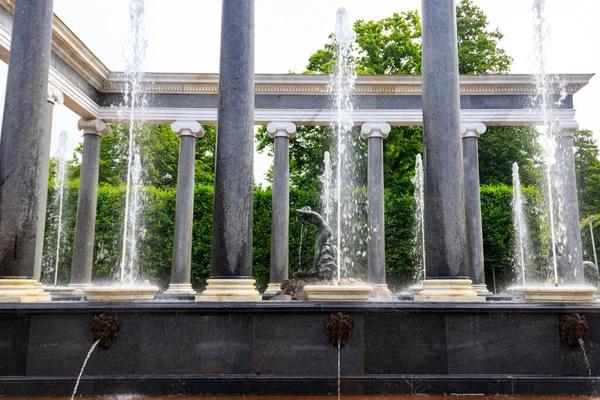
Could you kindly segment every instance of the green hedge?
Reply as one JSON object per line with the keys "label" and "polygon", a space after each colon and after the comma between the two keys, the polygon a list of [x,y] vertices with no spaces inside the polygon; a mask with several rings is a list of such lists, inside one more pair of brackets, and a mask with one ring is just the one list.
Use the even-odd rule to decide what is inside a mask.
{"label": "green hedge", "polygon": [[[160,189],[148,187],[146,191],[147,205],[143,214],[142,234],[139,245],[141,250],[139,262],[142,276],[164,288],[168,286],[170,279],[176,193],[175,189]],[[491,285],[494,271],[497,285],[502,286],[509,281],[513,240],[510,204],[513,188],[506,186],[483,186],[481,190],[486,274]],[[115,282],[119,275],[125,187],[101,186],[98,192],[98,200],[93,274],[95,281]],[[395,196],[386,191],[386,257],[389,282],[395,289],[410,283],[414,275],[414,256],[412,250],[413,196]],[[209,186],[197,186],[195,190],[192,260],[192,283],[199,290],[210,274],[213,192],[213,188]],[[254,194],[253,270],[260,287],[265,287],[269,278],[271,228],[271,191],[258,188]],[[318,194],[293,189],[290,194],[290,237],[289,246],[290,272],[311,268],[316,230],[311,226],[306,225],[299,264],[300,227],[293,210],[306,206],[319,210]],[[59,267],[59,284],[68,282],[71,263],[78,181],[68,182],[65,198],[65,209],[64,244],[61,251]],[[55,239],[53,235],[56,212],[50,203],[46,228],[47,237],[44,258],[44,282],[52,282],[53,276]],[[530,212],[533,239],[537,249],[543,249],[545,241],[541,235],[536,213]],[[539,194],[535,188],[524,188],[528,210],[533,211],[539,203]],[[541,266],[545,260],[541,257],[537,261]],[[50,199],[54,190],[50,189]]]}

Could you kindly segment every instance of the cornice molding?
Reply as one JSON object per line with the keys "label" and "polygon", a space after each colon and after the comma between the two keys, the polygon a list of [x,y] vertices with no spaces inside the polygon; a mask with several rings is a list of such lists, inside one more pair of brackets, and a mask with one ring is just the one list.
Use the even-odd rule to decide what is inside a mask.
{"label": "cornice molding", "polygon": [[[144,93],[151,94],[169,93],[174,94],[218,94],[218,74],[146,73],[140,85]],[[256,74],[255,79],[255,93],[263,95],[329,95],[328,87],[329,75],[293,74]],[[536,94],[535,76],[524,74],[504,75],[460,75],[460,93],[464,95],[532,95]],[[353,95],[422,95],[422,77],[410,75],[358,75]],[[562,84],[556,83],[552,89],[552,93],[561,93],[574,94],[588,83],[593,74],[558,74],[554,80]],[[123,91],[126,81],[124,74],[119,72],[111,72],[106,80],[102,92],[119,93]]]}
{"label": "cornice molding", "polygon": [[[95,55],[70,29],[60,18],[53,14],[53,18],[52,43],[51,47],[54,52],[87,81],[98,90],[102,89],[110,71]],[[3,31],[0,40],[0,45],[4,51],[9,51],[11,34],[7,31],[5,27],[1,27]],[[14,0],[0,0],[0,4],[10,12],[13,13],[14,9]]]}

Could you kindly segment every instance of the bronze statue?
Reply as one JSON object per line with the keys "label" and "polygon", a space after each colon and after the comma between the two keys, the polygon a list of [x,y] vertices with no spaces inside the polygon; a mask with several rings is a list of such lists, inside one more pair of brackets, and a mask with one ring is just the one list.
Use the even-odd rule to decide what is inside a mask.
{"label": "bronze statue", "polygon": [[[301,223],[310,222],[320,231],[314,246],[314,258],[313,269],[318,272],[318,277],[322,279],[333,279],[337,277],[338,267],[337,269],[338,255],[337,248],[332,240],[333,232],[321,215],[311,210],[309,206],[296,210],[300,217]],[[341,270],[342,277],[345,277],[345,270]]]}

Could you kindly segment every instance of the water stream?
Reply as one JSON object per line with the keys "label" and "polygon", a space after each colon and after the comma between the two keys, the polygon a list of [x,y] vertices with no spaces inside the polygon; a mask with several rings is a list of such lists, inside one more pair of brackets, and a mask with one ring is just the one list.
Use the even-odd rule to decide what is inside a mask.
{"label": "water stream", "polygon": [[593,229],[593,224],[591,220],[590,219],[589,225],[591,242],[593,251],[594,258],[594,262],[597,268],[598,268],[597,250],[596,249],[595,239]]}
{"label": "water stream", "polygon": [[322,206],[322,215],[327,224],[331,226],[331,219],[333,212],[333,205],[335,201],[333,188],[335,184],[333,180],[333,171],[332,169],[330,153],[327,150],[324,154],[324,170],[323,174],[320,178],[322,186],[321,202]]}
{"label": "water stream", "polygon": [[516,239],[515,250],[515,257],[516,271],[520,274],[522,281],[522,285],[526,287],[526,270],[529,258],[530,250],[530,243],[528,227],[523,207],[524,205],[524,199],[522,191],[519,173],[519,165],[515,162],[512,166],[512,176],[513,188],[511,204],[512,211],[513,227]]}
{"label": "water stream", "polygon": [[584,357],[584,365],[585,365],[588,376],[592,376],[592,373],[590,364],[588,358],[587,353],[585,348],[583,339],[579,338],[578,341]]}
{"label": "water stream", "polygon": [[301,222],[300,227],[300,240],[298,254],[298,271],[301,272],[302,270],[302,252],[303,240],[305,224]]}
{"label": "water stream", "polygon": [[338,400],[341,400],[341,342],[342,341],[338,340],[337,347],[337,378]]}
{"label": "water stream", "polygon": [[99,343],[101,339],[97,339],[93,344],[89,350],[83,364],[77,379],[72,396],[71,395],[71,400],[75,400],[74,399],[76,395],[79,384],[81,378],[87,363],[91,355],[96,347]]}
{"label": "water stream", "polygon": [[425,280],[426,276],[425,240],[424,229],[424,177],[422,159],[422,155],[417,153],[415,165],[415,176],[411,179],[414,186],[414,215],[413,238],[413,251],[417,265],[416,272],[415,281]]}
{"label": "water stream", "polygon": [[57,226],[56,231],[56,244],[55,251],[54,274],[54,286],[58,286],[58,276],[61,246],[63,239],[63,224],[64,226],[63,215],[64,198],[66,177],[67,157],[67,145],[68,135],[67,131],[64,130],[60,132],[59,143],[56,156],[58,163],[54,180],[54,192],[58,205],[58,216],[56,222]]}
{"label": "water stream", "polygon": [[145,5],[144,0],[130,0],[130,33],[123,52],[126,61],[125,78],[124,105],[128,114],[129,129],[126,155],[127,159],[127,169],[124,220],[123,224],[122,253],[120,267],[120,282],[133,283],[137,276],[138,238],[141,232],[139,216],[144,204],[143,183],[143,169],[138,140],[142,131],[146,99],[141,92],[141,84],[144,74],[142,69],[146,54],[147,43],[145,29]]}

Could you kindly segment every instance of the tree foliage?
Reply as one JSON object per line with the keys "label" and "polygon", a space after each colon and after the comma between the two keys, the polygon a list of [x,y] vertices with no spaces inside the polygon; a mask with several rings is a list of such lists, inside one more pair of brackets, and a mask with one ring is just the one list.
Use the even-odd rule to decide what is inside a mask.
{"label": "tree foliage", "polygon": [[[135,127],[139,130],[137,143],[145,175],[144,179],[147,185],[159,188],[168,187],[176,187],[179,155],[179,140],[177,136],[171,129],[170,125],[149,124]],[[127,181],[129,125],[123,124],[113,124],[112,129],[112,134],[102,138],[100,149],[100,162],[99,183],[115,186]],[[212,184],[214,179],[216,136],[215,125],[203,126],[206,136],[197,140],[195,171],[195,183],[200,184]],[[74,178],[79,177],[81,155],[83,151],[83,143],[76,149],[76,153],[71,163],[73,167],[70,176]]]}

